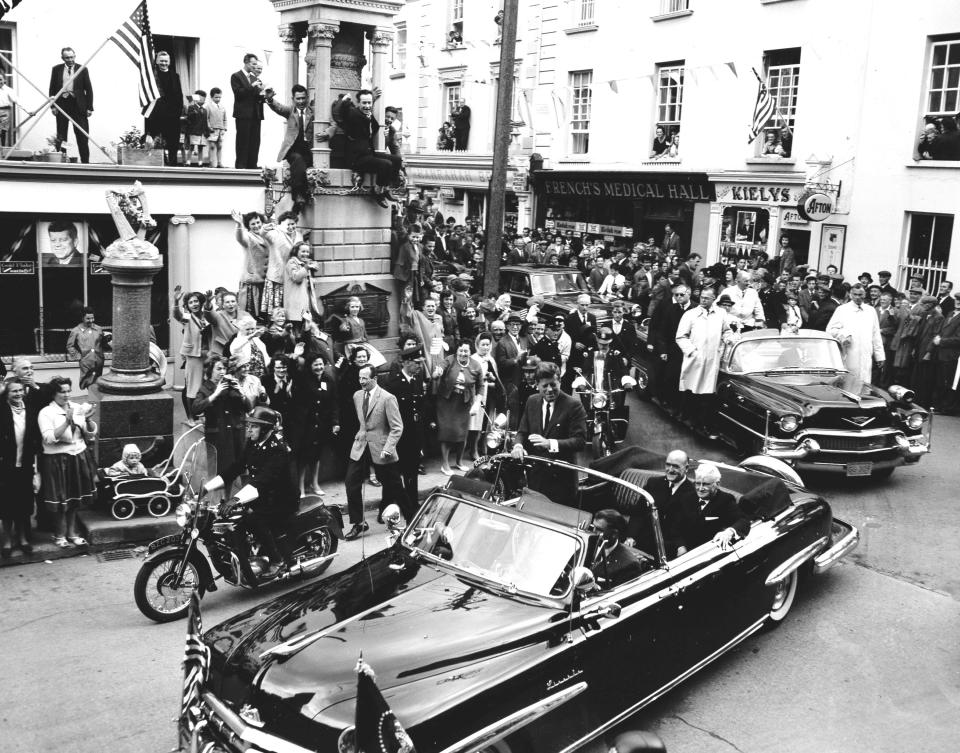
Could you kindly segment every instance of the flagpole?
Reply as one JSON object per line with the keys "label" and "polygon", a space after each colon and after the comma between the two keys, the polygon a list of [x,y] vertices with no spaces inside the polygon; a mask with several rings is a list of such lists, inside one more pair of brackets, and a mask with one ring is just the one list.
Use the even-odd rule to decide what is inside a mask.
{"label": "flagpole", "polygon": [[[116,166],[116,160],[101,146],[94,140],[86,130],[77,124],[75,120],[58,105],[56,104],[56,100],[64,90],[65,84],[58,93],[47,100],[41,107],[34,111],[34,116],[38,115],[43,110],[49,107],[51,103],[60,112],[92,143]],[[8,65],[21,76],[23,80],[43,96],[45,96],[42,90],[25,75],[19,71],[10,59],[0,52],[0,59]],[[103,48],[110,40],[109,36],[90,56],[87,60],[73,75],[66,83],[72,82],[76,77]],[[38,117],[25,132],[21,133],[16,143],[11,147],[11,151],[16,149],[35,127],[40,122]]]}

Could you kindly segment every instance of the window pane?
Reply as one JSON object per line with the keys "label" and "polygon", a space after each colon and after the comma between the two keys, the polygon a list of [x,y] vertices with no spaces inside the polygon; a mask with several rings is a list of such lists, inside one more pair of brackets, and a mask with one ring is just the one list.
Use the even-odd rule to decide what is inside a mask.
{"label": "window pane", "polygon": [[933,46],[932,64],[935,66],[940,66],[944,65],[946,61],[947,47],[945,44],[938,44]]}
{"label": "window pane", "polygon": [[957,109],[958,101],[958,91],[951,91],[946,94],[944,101],[943,111],[950,113]]}
{"label": "window pane", "polygon": [[931,249],[931,260],[939,262],[945,265],[949,262],[950,242],[953,229],[953,216],[947,215],[939,215],[934,218],[932,246]]}
{"label": "window pane", "polygon": [[960,64],[960,41],[950,43],[949,48],[948,58],[947,62],[950,64]]}
{"label": "window pane", "polygon": [[928,258],[933,227],[934,215],[918,214],[912,214],[911,219],[908,246],[908,260],[924,260]]}
{"label": "window pane", "polygon": [[942,98],[940,93],[935,91],[930,91],[929,100],[928,113],[938,113],[942,111],[940,106]]}

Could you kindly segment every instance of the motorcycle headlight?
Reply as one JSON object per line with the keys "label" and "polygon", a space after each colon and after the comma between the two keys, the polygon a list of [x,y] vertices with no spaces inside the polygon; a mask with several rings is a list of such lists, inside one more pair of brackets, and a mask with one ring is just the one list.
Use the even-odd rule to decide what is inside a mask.
{"label": "motorcycle headlight", "polygon": [[906,417],[905,422],[908,428],[912,430],[918,430],[922,428],[925,418],[926,418],[924,414],[920,412],[913,412]]}
{"label": "motorcycle headlight", "polygon": [[800,421],[798,416],[792,415],[785,415],[779,419],[778,423],[781,430],[786,433],[791,433],[797,430]]}
{"label": "motorcycle headlight", "polygon": [[593,394],[592,399],[592,404],[594,408],[604,408],[607,404],[607,394],[600,392]]}
{"label": "motorcycle headlight", "polygon": [[502,439],[502,435],[498,432],[491,432],[487,434],[486,441],[486,446],[491,449],[495,449],[499,447]]}
{"label": "motorcycle headlight", "polygon": [[194,510],[194,502],[182,502],[177,507],[175,511],[175,519],[178,526],[182,528],[186,526]]}

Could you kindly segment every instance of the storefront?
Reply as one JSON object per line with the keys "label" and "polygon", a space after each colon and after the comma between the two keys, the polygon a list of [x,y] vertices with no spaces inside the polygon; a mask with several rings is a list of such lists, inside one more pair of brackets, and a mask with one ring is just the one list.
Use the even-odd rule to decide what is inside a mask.
{"label": "storefront", "polygon": [[811,259],[811,242],[811,230],[816,231],[816,224],[802,217],[797,208],[805,189],[803,174],[773,176],[751,175],[740,181],[732,181],[729,176],[714,176],[716,200],[710,207],[710,237],[706,259],[707,263],[712,263],[723,257],[749,257],[762,252],[772,259],[779,255],[781,246],[780,239],[784,237],[794,252],[796,264],[807,264]]}
{"label": "storefront", "polygon": [[680,255],[703,249],[706,245],[710,202],[715,200],[714,186],[704,173],[675,173],[605,172],[539,170],[533,174],[536,197],[536,227],[545,227],[549,223],[564,230],[606,237],[612,242],[629,243],[653,239],[657,245],[663,241],[667,224],[680,238]]}

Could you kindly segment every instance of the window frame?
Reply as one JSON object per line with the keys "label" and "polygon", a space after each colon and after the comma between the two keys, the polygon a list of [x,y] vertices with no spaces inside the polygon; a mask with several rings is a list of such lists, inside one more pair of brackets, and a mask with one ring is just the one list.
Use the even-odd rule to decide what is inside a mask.
{"label": "window frame", "polygon": [[[443,82],[443,113],[442,122],[452,122],[452,114],[456,106],[463,101],[463,81],[461,80]],[[455,89],[458,93],[455,104],[451,102],[450,95]]]}
{"label": "window frame", "polygon": [[[779,145],[779,135],[785,120],[790,129],[792,140],[790,154],[781,158],[785,160],[795,160],[796,113],[799,99],[799,82],[802,64],[802,47],[766,50],[764,54],[764,81],[769,95],[775,106],[774,113],[763,127],[758,137],[754,142],[754,155],[759,158],[779,156],[764,154],[763,150],[767,134],[771,132],[778,134],[777,141]],[[795,57],[795,61],[786,60]],[[781,60],[785,62],[770,62]]]}
{"label": "window frame", "polygon": [[[655,135],[656,127],[663,127],[670,141],[681,131],[685,69],[685,60],[678,60],[656,64],[656,77],[655,120],[651,143]],[[673,85],[663,86],[664,76],[670,78],[671,74],[679,76],[679,82]],[[677,99],[672,102],[664,100],[664,95],[668,96],[671,91],[677,92]],[[670,114],[675,115],[674,119],[666,116]]]}
{"label": "window frame", "polygon": [[[955,116],[960,109],[960,34],[930,40],[930,53],[926,73],[926,90],[924,100],[925,117],[931,117]],[[936,89],[940,94],[940,109],[935,111],[930,106],[930,99],[933,89],[936,68],[943,68],[943,77],[942,86]],[[943,65],[935,64],[936,48],[944,45],[946,49]],[[943,104],[952,92],[954,98],[952,107],[948,107]],[[950,63],[951,46],[956,49],[956,62]],[[956,77],[955,86],[949,86],[949,79],[951,71]]]}
{"label": "window frame", "polygon": [[[929,292],[936,291],[940,283],[949,278],[952,236],[957,219],[957,215],[941,212],[921,212],[907,211],[906,216],[906,225],[900,265],[900,278],[897,283],[902,289],[906,288],[910,278],[920,271],[925,279],[925,286]],[[925,257],[910,256],[911,248],[915,245],[914,232],[916,218],[932,218]],[[946,256],[941,259],[934,258],[934,245],[938,236],[937,221],[948,221],[948,225],[942,236],[946,241]]]}
{"label": "window frame", "polygon": [[592,27],[596,27],[596,0],[570,0],[570,21],[571,27],[575,29]]}
{"label": "window frame", "polygon": [[407,27],[406,22],[399,22],[395,24],[395,32],[392,43],[391,68],[394,73],[402,73],[406,71],[407,51]]}
{"label": "window frame", "polygon": [[[15,23],[7,22],[0,22],[0,32],[8,31],[10,35],[10,41],[9,50],[0,46],[0,52],[3,52],[17,67],[17,27]],[[0,61],[0,72],[5,74],[7,84],[14,92],[15,96],[20,97],[19,84],[19,76],[16,69],[8,70],[6,63]],[[18,107],[14,106],[10,116],[10,124],[7,132],[9,143],[4,146],[9,147],[16,143],[18,128],[18,118],[19,112]]]}
{"label": "window frame", "polygon": [[[589,154],[590,129],[592,110],[592,99],[593,69],[582,69],[569,72],[569,79],[571,93],[570,114],[568,125],[569,136],[567,140],[567,153],[572,156],[583,156]],[[578,148],[578,144],[582,144],[582,149]]]}
{"label": "window frame", "polygon": [[[456,49],[464,46],[464,20],[466,4],[466,0],[450,0],[448,7],[448,22],[446,31],[444,33],[444,47],[450,49]],[[461,40],[458,44],[450,39],[450,34],[454,31],[459,33]]]}

